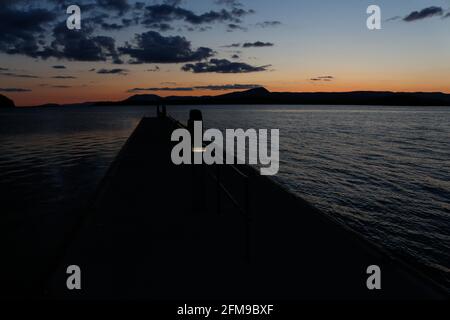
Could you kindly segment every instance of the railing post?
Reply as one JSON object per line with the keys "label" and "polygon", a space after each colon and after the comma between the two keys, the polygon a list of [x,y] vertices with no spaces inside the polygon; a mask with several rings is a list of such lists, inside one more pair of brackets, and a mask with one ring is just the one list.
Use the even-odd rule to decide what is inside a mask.
{"label": "railing post", "polygon": [[246,258],[247,262],[250,262],[251,256],[251,222],[250,209],[250,205],[249,200],[250,202],[249,185],[249,177],[246,177],[245,182],[245,219],[246,247]]}
{"label": "railing post", "polygon": [[221,206],[221,199],[220,192],[221,194],[220,176],[220,164],[216,164],[217,169],[215,170],[217,171],[216,174],[217,199],[217,212],[219,216],[221,212],[220,208]]}

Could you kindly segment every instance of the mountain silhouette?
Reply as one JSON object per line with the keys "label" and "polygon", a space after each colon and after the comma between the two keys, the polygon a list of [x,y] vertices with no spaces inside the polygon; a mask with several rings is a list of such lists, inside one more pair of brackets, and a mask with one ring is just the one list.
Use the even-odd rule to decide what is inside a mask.
{"label": "mountain silhouette", "polygon": [[15,107],[14,101],[5,96],[0,94],[0,108],[10,108]]}
{"label": "mountain silhouette", "polygon": [[450,106],[450,94],[446,94],[438,92],[434,93],[412,92],[365,91],[345,92],[317,92],[311,93],[275,92],[271,92],[262,87],[249,90],[229,93],[216,96],[176,96],[162,97],[152,94],[142,94],[132,96],[122,101],[110,102],[98,102],[93,105],[151,105],[165,103],[163,104],[171,105],[242,104],[263,104],[320,105],[370,105],[403,106]]}
{"label": "mountain silhouette", "polygon": [[[271,92],[263,87],[259,87],[248,90],[233,92],[215,96],[172,96],[164,97],[154,94],[137,94],[120,101],[102,101],[67,104],[63,106],[140,106],[164,104],[169,105],[243,105],[250,104],[273,105],[363,105],[386,106],[450,106],[450,94],[438,92],[405,92],[371,91],[335,92]],[[14,102],[0,94],[0,106],[14,106]],[[50,104],[47,104],[34,107],[55,107],[62,105]]]}

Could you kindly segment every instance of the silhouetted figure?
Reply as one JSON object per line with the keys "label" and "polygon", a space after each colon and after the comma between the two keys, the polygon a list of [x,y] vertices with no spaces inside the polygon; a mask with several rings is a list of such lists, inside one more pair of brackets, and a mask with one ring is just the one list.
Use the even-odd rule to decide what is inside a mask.
{"label": "silhouetted figure", "polygon": [[166,105],[162,105],[161,115],[159,116],[163,117],[166,117],[167,115]]}
{"label": "silhouetted figure", "polygon": [[158,103],[157,105],[157,111],[156,109],[157,113],[157,114],[158,119],[161,115],[160,109],[160,105]]}
{"label": "silhouetted figure", "polygon": [[192,136],[193,136],[194,132],[194,122],[197,121],[201,121],[203,120],[202,113],[200,110],[196,109],[191,109],[190,112],[188,123],[188,129]]}

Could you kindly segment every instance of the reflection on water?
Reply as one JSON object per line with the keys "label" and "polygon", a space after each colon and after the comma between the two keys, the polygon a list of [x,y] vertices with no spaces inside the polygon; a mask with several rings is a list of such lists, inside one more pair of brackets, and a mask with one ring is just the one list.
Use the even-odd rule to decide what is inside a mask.
{"label": "reflection on water", "polygon": [[[280,173],[275,179],[337,219],[342,221],[391,250],[405,254],[445,274],[450,274],[450,108],[398,107],[254,106],[203,106],[205,126],[219,128],[280,128]],[[155,114],[152,107],[114,107],[84,108],[51,108],[40,110],[0,110],[0,189],[6,210],[1,213],[8,221],[22,221],[38,215],[62,215],[83,204],[90,196],[109,165],[142,116]],[[170,113],[182,120],[187,119],[189,107],[170,107]]]}

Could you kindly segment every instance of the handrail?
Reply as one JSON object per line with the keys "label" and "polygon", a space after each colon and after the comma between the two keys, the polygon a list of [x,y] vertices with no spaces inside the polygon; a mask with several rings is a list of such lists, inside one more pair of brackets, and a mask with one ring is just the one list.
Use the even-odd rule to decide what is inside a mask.
{"label": "handrail", "polygon": [[[175,119],[169,115],[167,117],[176,124],[179,128],[186,129],[188,128],[179,121]],[[248,178],[249,177],[245,174],[234,165],[232,164],[230,165],[229,165],[233,170],[244,178]]]}
{"label": "handrail", "polygon": [[[233,164],[226,165],[230,168],[245,180],[245,204],[243,205],[240,204],[222,182],[220,171],[220,165],[216,164],[217,171],[216,175],[213,174],[212,167],[208,166],[208,171],[211,177],[217,184],[217,211],[219,215],[220,213],[221,203],[220,199],[221,199],[220,193],[223,191],[232,204],[238,209],[240,213],[243,217],[245,221],[246,247],[246,257],[248,261],[250,258],[250,231],[251,227],[249,195],[249,176],[244,173],[240,170]],[[179,128],[186,129],[188,128],[180,122],[169,115],[166,116]],[[207,146],[204,143],[203,147]]]}

